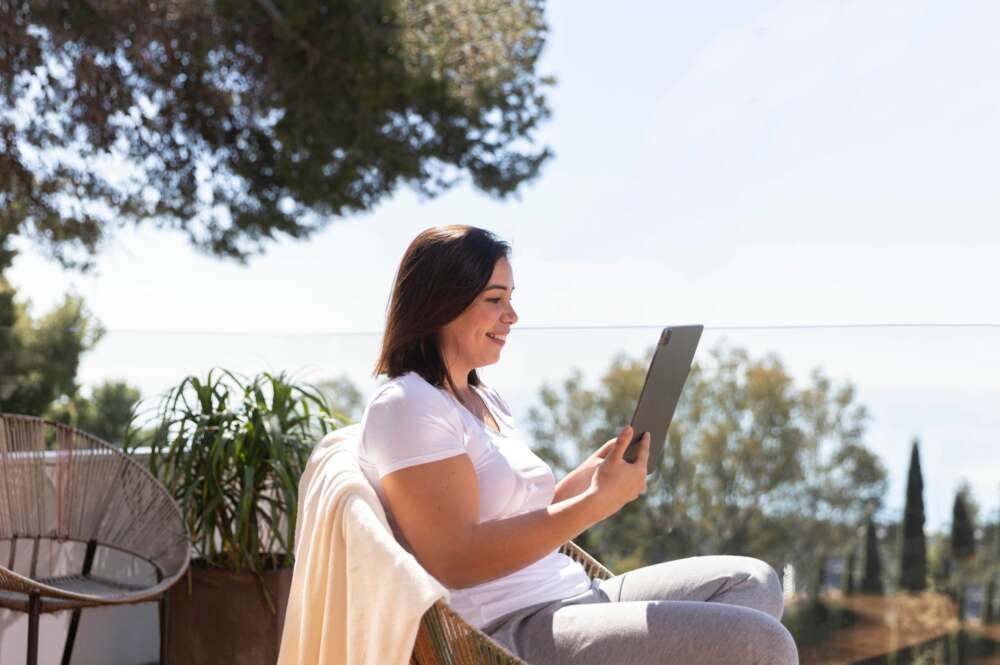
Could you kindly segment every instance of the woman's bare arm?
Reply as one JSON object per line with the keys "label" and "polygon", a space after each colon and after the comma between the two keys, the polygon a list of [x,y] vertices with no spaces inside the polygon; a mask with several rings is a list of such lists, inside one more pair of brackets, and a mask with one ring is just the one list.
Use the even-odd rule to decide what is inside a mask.
{"label": "woman's bare arm", "polygon": [[383,489],[395,520],[418,560],[434,577],[451,588],[468,587],[500,577],[533,563],[594,524],[615,513],[621,506],[637,497],[645,488],[645,471],[648,440],[647,435],[635,465],[621,459],[631,439],[631,428],[626,428],[594,472],[587,490],[541,509],[514,517],[479,523],[478,484],[471,461],[466,454],[407,468],[389,474],[382,479]]}
{"label": "woman's bare arm", "polygon": [[585,491],[589,486],[594,473],[601,460],[605,458],[612,448],[617,439],[611,439],[586,459],[576,468],[569,472],[556,486],[552,504],[577,495]]}

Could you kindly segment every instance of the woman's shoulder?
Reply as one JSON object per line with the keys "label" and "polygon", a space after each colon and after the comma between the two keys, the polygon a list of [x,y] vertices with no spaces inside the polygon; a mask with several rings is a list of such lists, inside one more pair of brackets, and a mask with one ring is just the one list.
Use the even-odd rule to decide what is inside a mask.
{"label": "woman's shoulder", "polygon": [[390,379],[378,387],[375,391],[367,406],[366,411],[410,411],[417,412],[430,410],[435,411],[447,410],[449,405],[439,389],[432,385],[416,372],[409,372],[401,376]]}
{"label": "woman's shoulder", "polygon": [[413,463],[432,461],[465,451],[463,425],[455,409],[441,391],[418,375],[408,374],[389,380],[377,388],[362,417],[362,433],[359,456],[363,464],[370,464],[378,469],[380,476]]}

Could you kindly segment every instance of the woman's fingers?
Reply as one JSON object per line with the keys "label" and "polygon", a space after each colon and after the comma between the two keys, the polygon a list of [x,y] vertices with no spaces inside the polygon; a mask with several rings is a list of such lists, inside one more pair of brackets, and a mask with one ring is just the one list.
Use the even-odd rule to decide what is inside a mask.
{"label": "woman's fingers", "polygon": [[601,448],[595,453],[596,457],[601,458],[606,458],[607,456],[612,450],[617,441],[617,437],[613,439],[611,439],[601,446]]}
{"label": "woman's fingers", "polygon": [[608,454],[596,467],[590,483],[596,491],[595,495],[604,507],[607,516],[613,515],[625,504],[638,498],[646,489],[646,467],[648,463],[650,434],[645,432],[637,442],[639,447],[636,463],[625,463],[624,454],[632,441],[634,429],[629,425],[623,429],[616,439],[610,440],[605,446],[611,445]]}
{"label": "woman's fingers", "polygon": [[640,439],[636,463],[640,464],[642,467],[648,470],[648,465],[651,437],[649,432],[645,432]]}
{"label": "woman's fingers", "polygon": [[630,426],[626,426],[617,437],[615,444],[609,457],[619,461],[623,461],[623,456],[628,447],[631,442],[633,434],[633,428]]}

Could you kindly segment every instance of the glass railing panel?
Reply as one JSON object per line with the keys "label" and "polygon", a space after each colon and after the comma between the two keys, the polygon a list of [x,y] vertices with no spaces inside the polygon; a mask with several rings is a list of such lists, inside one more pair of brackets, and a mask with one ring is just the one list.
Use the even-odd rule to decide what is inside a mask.
{"label": "glass railing panel", "polygon": [[[707,327],[671,430],[664,465],[641,500],[579,538],[586,549],[617,571],[679,557],[722,553],[755,556],[768,562],[782,575],[787,605],[784,621],[796,637],[804,663],[993,663],[1000,657],[1000,526],[1000,328],[994,326]],[[510,335],[499,364],[482,369],[482,377],[508,401],[522,431],[559,472],[573,465],[628,421],[650,352],[660,332],[658,327],[535,328],[518,325]],[[377,331],[328,335],[180,334],[110,331],[82,360],[77,378],[83,394],[107,380],[124,381],[142,394],[144,409],[153,410],[158,396],[189,374],[202,375],[215,366],[243,374],[288,372],[297,380],[328,387],[330,397],[354,417],[378,383],[371,374],[381,338]],[[916,515],[914,492],[906,503],[914,444],[920,456],[924,529],[904,545],[906,506]]]}

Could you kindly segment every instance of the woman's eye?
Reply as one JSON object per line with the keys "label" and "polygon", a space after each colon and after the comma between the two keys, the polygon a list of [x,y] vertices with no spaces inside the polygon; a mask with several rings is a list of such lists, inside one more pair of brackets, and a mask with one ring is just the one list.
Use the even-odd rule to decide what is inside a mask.
{"label": "woman's eye", "polygon": [[494,298],[488,298],[487,301],[493,303],[499,303],[501,299],[498,297]]}

